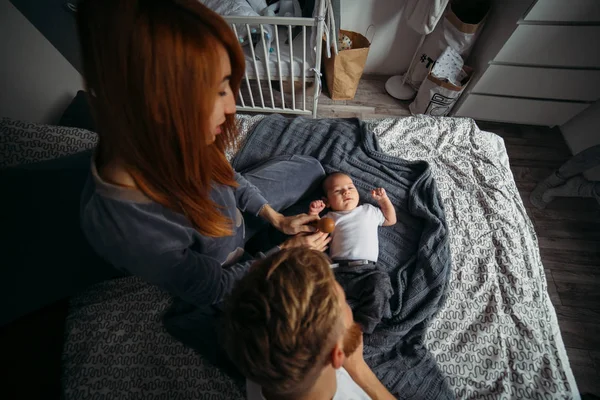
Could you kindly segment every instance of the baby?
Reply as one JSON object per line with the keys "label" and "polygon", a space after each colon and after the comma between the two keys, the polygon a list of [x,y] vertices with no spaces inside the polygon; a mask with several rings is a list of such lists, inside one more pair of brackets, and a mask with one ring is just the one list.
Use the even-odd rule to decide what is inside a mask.
{"label": "baby", "polygon": [[378,226],[393,226],[396,222],[396,212],[384,189],[380,188],[372,190],[371,196],[379,204],[379,208],[369,204],[359,205],[359,195],[350,176],[337,172],[327,176],[322,184],[326,196],[323,200],[312,201],[309,208],[309,215],[317,215],[327,207],[331,210],[325,216],[333,219],[336,223],[330,246],[330,255],[334,262],[336,278],[345,290],[347,299],[354,311],[355,320],[361,324],[365,333],[371,333],[382,317],[391,318],[389,299],[393,292],[388,274],[376,268],[378,256]]}

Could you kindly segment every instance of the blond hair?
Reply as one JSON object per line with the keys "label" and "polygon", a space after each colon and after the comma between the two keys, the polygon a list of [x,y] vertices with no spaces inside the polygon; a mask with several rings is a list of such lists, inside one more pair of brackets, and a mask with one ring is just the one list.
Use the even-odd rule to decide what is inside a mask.
{"label": "blond hair", "polygon": [[281,251],[256,263],[234,289],[226,307],[224,322],[224,346],[230,358],[246,377],[260,385],[267,391],[273,394],[293,396],[301,394],[310,389],[318,377],[328,355],[342,331],[341,310],[333,273],[330,268],[330,260],[320,252],[298,248]]}

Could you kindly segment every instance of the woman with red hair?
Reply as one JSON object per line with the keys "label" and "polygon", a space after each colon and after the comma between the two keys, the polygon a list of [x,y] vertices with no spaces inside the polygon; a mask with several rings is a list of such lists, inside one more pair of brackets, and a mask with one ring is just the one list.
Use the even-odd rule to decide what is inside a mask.
{"label": "woman with red hair", "polygon": [[253,262],[242,248],[256,226],[245,226],[242,211],[251,219],[259,217],[286,234],[294,236],[264,254],[276,253],[280,248],[303,247],[324,251],[330,239],[327,234],[316,232],[306,224],[319,217],[304,215],[285,217],[279,213],[316,187],[325,173],[316,159],[300,156],[278,158],[243,174],[234,171],[225,156],[225,149],[233,144],[237,132],[234,116],[235,100],[245,68],[242,50],[232,30],[221,17],[194,0],[85,0],[79,3],[78,23],[83,55],[84,75],[99,133],[99,142],[92,161],[90,178],[82,195],[81,206],[82,227],[93,248],[114,266],[156,285],[173,295],[175,302],[168,316],[168,326],[181,337],[203,323],[205,315],[211,315]]}

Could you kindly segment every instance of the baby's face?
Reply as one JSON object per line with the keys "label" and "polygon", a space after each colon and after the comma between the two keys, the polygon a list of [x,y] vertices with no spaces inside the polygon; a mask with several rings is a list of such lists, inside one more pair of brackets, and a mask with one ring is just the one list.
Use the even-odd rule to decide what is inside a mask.
{"label": "baby's face", "polygon": [[334,211],[350,211],[356,208],[359,202],[359,195],[350,177],[343,175],[336,175],[331,177],[327,183],[327,189],[326,193],[329,207]]}

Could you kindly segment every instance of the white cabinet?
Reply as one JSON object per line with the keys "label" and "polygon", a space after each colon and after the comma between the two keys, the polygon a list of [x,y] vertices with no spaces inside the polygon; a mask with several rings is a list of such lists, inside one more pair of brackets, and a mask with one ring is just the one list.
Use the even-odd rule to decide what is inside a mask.
{"label": "white cabinet", "polygon": [[563,22],[574,23],[587,23],[591,22],[600,23],[600,1],[596,0],[538,0],[525,17],[523,21],[532,22],[542,22],[559,23]]}
{"label": "white cabinet", "polygon": [[475,68],[475,73],[469,86],[453,110],[453,115],[493,121],[553,126],[563,124],[600,98],[600,13],[600,0],[546,0],[513,2],[508,0],[496,0],[489,19],[467,63]]}
{"label": "white cabinet", "polygon": [[600,68],[600,26],[558,26],[536,25],[519,25],[508,41],[494,58],[494,62],[524,65],[559,67]]}
{"label": "white cabinet", "polygon": [[473,87],[472,93],[484,93],[494,95],[535,98],[558,100],[587,101],[592,102],[600,99],[600,70],[559,69],[553,68],[527,67],[507,65],[490,65],[484,74]]}
{"label": "white cabinet", "polygon": [[461,113],[456,116],[468,116],[475,119],[504,122],[535,125],[561,125],[586,108],[587,104],[571,102],[566,102],[503,97],[473,94],[466,99],[461,108]]}

